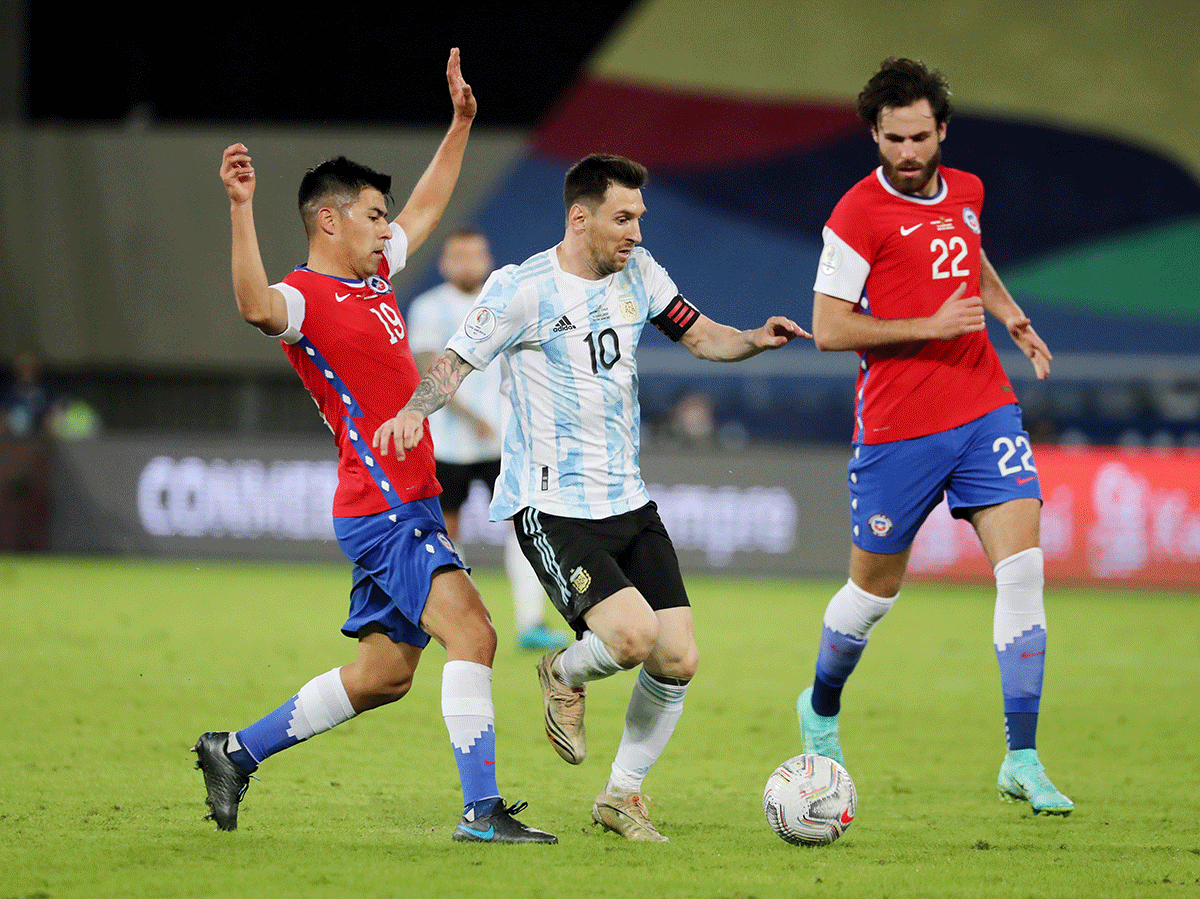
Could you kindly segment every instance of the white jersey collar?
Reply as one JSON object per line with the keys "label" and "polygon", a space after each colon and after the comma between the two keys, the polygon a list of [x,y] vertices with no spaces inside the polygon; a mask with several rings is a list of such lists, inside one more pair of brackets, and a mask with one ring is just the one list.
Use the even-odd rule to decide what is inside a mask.
{"label": "white jersey collar", "polygon": [[939,181],[939,188],[935,195],[929,197],[925,197],[904,193],[897,190],[885,176],[882,164],[875,171],[876,178],[883,188],[893,196],[921,205],[935,205],[943,201],[948,193],[948,187],[943,170],[939,167],[937,174]]}
{"label": "white jersey collar", "polygon": [[588,279],[571,273],[562,268],[558,255],[558,248],[562,245],[560,243],[548,251],[552,266],[557,273],[575,282],[589,290],[594,290],[598,287],[605,286],[611,283],[616,272],[599,279]]}

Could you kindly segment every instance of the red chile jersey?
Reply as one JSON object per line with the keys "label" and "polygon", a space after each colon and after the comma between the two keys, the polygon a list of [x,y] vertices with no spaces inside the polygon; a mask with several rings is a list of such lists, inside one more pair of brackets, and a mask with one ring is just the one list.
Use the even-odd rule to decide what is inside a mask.
{"label": "red chile jersey", "polygon": [[[964,280],[968,297],[980,293],[980,215],[984,194],[981,179],[965,171],[940,167],[938,194],[927,198],[899,193],[887,180],[880,167],[849,190],[836,205],[823,231],[824,244],[814,290],[856,304],[856,312],[888,319],[932,316]],[[953,339],[905,342],[861,351],[856,388],[855,443],[876,444],[908,439],[955,428],[1004,405],[1016,403],[1012,388],[985,330]]]}
{"label": "red chile jersey", "polygon": [[392,449],[386,457],[375,453],[371,443],[378,426],[397,413],[413,392],[420,378],[408,342],[407,331],[388,277],[405,266],[408,239],[395,223],[377,274],[364,281],[339,279],[299,267],[274,287],[283,293],[288,307],[288,329],[279,336],[289,360],[314,399],[338,447],[338,482],[333,505],[334,517],[357,517],[379,513],[413,500],[429,498],[442,492],[435,473],[432,442],[427,429],[418,446],[398,462]]}

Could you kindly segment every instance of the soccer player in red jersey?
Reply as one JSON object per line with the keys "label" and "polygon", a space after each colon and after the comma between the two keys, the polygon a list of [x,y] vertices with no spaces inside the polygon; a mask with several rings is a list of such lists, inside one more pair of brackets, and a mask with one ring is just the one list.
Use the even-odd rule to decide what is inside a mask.
{"label": "soccer player in red jersey", "polygon": [[334,530],[343,551],[354,564],[349,616],[341,631],[359,641],[356,660],[312,679],[279,708],[238,732],[206,732],[195,745],[212,816],[221,830],[236,830],[239,804],[252,774],[267,757],[369,710],[402,698],[409,690],[421,653],[432,637],[445,647],[448,659],[442,673],[442,710],[457,762],[465,808],[452,839],[488,842],[558,842],[554,835],[522,825],[514,816],[525,804],[506,805],[497,789],[494,718],[490,676],[497,641],[486,607],[447,535],[439,505],[432,444],[428,437],[403,459],[373,453],[370,440],[376,429],[406,402],[420,379],[389,279],[435,229],[456,184],[476,108],[476,99],[461,73],[459,50],[453,49],[446,71],[454,112],[451,127],[401,212],[389,223],[386,213],[391,178],[342,157],[321,164],[304,175],[299,192],[300,213],[309,239],[308,261],[277,284],[270,286],[261,260],[252,211],[256,175],[246,146],[236,143],[224,151],[220,174],[231,201],[233,282],[239,311],[247,322],[279,340],[332,432],[338,451],[338,484],[333,503]]}
{"label": "soccer player in red jersey", "polygon": [[982,181],[974,175],[940,164],[951,108],[945,78],[916,60],[886,59],[858,97],[858,110],[878,146],[880,166],[844,194],[828,220],[814,289],[813,334],[818,349],[859,353],[853,457],[849,465],[852,544],[848,579],[826,608],[813,686],[799,695],[797,710],[806,750],[842,760],[837,724],[842,688],[859,659],[872,629],[893,605],[899,593],[917,529],[945,495],[953,515],[971,522],[995,571],[997,586],[993,634],[1000,669],[1008,750],[997,782],[1002,799],[1029,801],[1035,812],[1068,815],[1074,804],[1051,784],[1037,755],[1035,738],[1042,686],[1046,641],[1040,525],[1041,493],[1031,447],[1010,382],[985,331],[985,312],[1002,322],[1041,380],[1049,374],[1050,352],[1004,286],[981,248]]}

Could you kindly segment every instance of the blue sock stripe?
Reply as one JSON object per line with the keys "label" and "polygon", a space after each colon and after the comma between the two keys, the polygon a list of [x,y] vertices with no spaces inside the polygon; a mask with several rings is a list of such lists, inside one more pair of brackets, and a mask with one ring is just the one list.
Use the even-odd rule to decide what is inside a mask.
{"label": "blue sock stripe", "polygon": [[1007,748],[1011,750],[1036,749],[1036,735],[1038,716],[1036,710],[1032,713],[1017,711],[1005,711],[1005,735]]}
{"label": "blue sock stripe", "polygon": [[496,741],[494,727],[488,726],[466,750],[454,749],[454,754],[459,773],[465,808],[479,801],[500,796],[495,770],[496,756]]}
{"label": "blue sock stripe", "polygon": [[296,708],[298,696],[293,697],[270,713],[237,733],[237,738],[242,747],[260,763],[270,756],[294,745],[301,741],[293,734],[291,724]]}
{"label": "blue sock stripe", "polygon": [[1005,712],[1038,712],[1043,683],[1046,643],[1046,631],[1040,626],[1035,626],[1023,633],[1002,649],[998,648],[996,652],[1000,672]]}
{"label": "blue sock stripe", "polygon": [[494,796],[472,802],[464,806],[464,813],[470,821],[475,821],[492,813],[502,800],[500,796]]}
{"label": "blue sock stripe", "polygon": [[859,639],[832,630],[827,626],[823,626],[821,642],[816,667],[816,675],[827,685],[838,688],[843,686],[857,664],[867,643],[867,639]]}

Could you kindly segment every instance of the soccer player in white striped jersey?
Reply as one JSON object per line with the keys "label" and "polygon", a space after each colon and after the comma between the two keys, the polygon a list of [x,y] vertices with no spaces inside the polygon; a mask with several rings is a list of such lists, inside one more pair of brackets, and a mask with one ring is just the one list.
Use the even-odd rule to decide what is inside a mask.
{"label": "soccer player in white striped jersey", "polygon": [[666,271],[640,246],[646,168],[623,157],[593,153],[571,168],[564,181],[566,226],[561,244],[492,274],[465,322],[401,411],[376,431],[373,444],[385,455],[393,444],[398,457],[419,445],[426,417],[446,404],[468,373],[499,359],[511,412],[503,441],[501,470],[490,511],[493,520],[513,519],[522,548],[555,605],[579,638],[571,646],[546,653],[537,667],[544,694],[547,737],[563,759],[578,765],[586,755],[583,709],[586,682],[641,666],[627,711],[624,731],[607,783],[592,806],[593,821],[632,840],[666,841],[648,817],[641,793],[643,780],[664,749],[681,715],[686,689],[699,664],[692,615],[674,550],[640,475],[636,350],[643,326],[649,321],[700,359],[735,362],[810,335],[787,317],[772,316],[759,328],[744,331],[712,321],[684,299]]}

